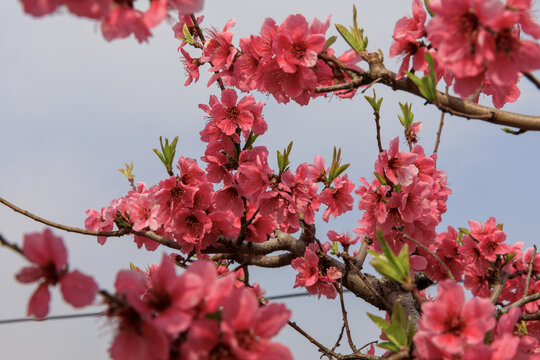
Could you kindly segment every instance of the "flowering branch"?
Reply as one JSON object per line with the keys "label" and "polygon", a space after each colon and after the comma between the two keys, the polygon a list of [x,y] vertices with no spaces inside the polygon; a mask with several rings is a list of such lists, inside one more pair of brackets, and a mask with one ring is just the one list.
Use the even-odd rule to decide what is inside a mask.
{"label": "flowering branch", "polygon": [[[435,105],[444,112],[469,119],[476,119],[481,120],[495,124],[509,126],[525,130],[540,131],[540,117],[514,113],[496,109],[477,104],[471,101],[445,94],[437,90]],[[402,90],[418,96],[422,96],[419,89],[407,76],[397,80],[397,74],[387,69],[378,53],[368,53],[367,58],[370,68],[360,76],[353,77],[350,82],[328,86],[318,87],[314,91],[318,93],[332,92],[347,89],[354,89],[369,84],[379,78],[381,83],[390,87],[394,90]]]}
{"label": "flowering branch", "polygon": [[94,236],[115,237],[121,236],[126,234],[129,232],[128,229],[124,229],[116,231],[100,232],[87,230],[79,228],[73,227],[68,226],[53,222],[49,220],[42,218],[27,211],[18,207],[4,199],[0,196],[0,202],[15,211],[36,221],[52,227],[60,229],[69,232],[77,233],[81,234]]}

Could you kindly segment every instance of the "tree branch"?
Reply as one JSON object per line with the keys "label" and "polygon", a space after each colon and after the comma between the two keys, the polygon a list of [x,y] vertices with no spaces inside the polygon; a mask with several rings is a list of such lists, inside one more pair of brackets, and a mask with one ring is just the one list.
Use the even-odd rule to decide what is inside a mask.
{"label": "tree branch", "polygon": [[63,225],[40,217],[20,208],[4,199],[0,197],[0,202],[15,211],[36,221],[52,227],[60,229],[65,231],[70,232],[93,236],[116,237],[122,236],[130,232],[126,229],[117,231],[103,232],[99,232]]}
{"label": "tree branch", "polygon": [[[524,130],[540,131],[540,116],[531,116],[509,112],[485,106],[437,91],[437,99],[433,104],[443,111],[458,116],[464,117],[468,119],[476,119],[495,124],[509,126]],[[353,77],[352,81],[340,84],[324,87],[316,87],[315,92],[319,93],[330,92],[347,89],[354,89],[369,84],[378,79],[382,83],[390,87],[394,90],[401,90],[418,96],[423,98],[418,88],[409,78],[405,77],[398,80],[396,78],[396,73],[389,70],[384,66],[379,54],[375,53],[368,53],[367,58],[370,67],[369,71],[363,72],[361,76]]]}
{"label": "tree branch", "polygon": [[17,244],[9,242],[0,234],[0,245],[6,246],[7,247],[20,254],[24,256],[24,254],[22,250]]}
{"label": "tree branch", "polygon": [[538,80],[535,76],[530,73],[524,73],[523,75],[529,80],[539,89],[540,89],[540,80]]}

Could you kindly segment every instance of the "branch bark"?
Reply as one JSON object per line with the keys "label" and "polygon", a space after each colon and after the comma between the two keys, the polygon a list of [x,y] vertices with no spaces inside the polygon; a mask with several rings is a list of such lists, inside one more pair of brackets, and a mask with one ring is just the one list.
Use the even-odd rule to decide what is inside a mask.
{"label": "branch bark", "polygon": [[[540,131],[540,116],[533,116],[509,112],[477,104],[471,101],[466,100],[437,91],[437,98],[433,105],[437,106],[441,111],[469,119],[475,119],[484,121],[495,124],[513,127],[524,130]],[[324,87],[317,87],[314,91],[318,93],[331,92],[346,89],[352,89],[367,85],[377,80],[378,82],[390,87],[394,90],[401,90],[418,96],[423,98],[418,88],[409,78],[405,77],[398,80],[396,74],[384,66],[379,54],[370,52],[367,56],[369,66],[369,70],[359,75],[355,75],[352,81],[340,84]]]}

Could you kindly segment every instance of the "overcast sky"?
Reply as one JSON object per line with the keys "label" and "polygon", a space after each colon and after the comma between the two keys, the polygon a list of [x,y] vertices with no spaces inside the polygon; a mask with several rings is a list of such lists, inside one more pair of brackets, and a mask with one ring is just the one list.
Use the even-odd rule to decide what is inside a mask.
{"label": "overcast sky", "polygon": [[[86,209],[108,205],[111,199],[123,196],[129,190],[127,181],[117,170],[132,161],[137,180],[152,185],[168,176],[151,149],[158,146],[158,136],[180,137],[177,154],[198,159],[205,151],[198,134],[204,124],[204,116],[196,105],[208,102],[209,94],[219,94],[216,87],[206,88],[206,77],[192,87],[184,88],[185,75],[177,53],[178,42],[167,24],[159,26],[148,44],[138,44],[133,38],[107,43],[95,23],[63,13],[39,19],[24,15],[18,1],[0,1],[0,45],[0,196],[36,214],[63,224],[83,227]],[[439,152],[439,167],[448,172],[449,186],[453,191],[439,231],[449,225],[465,227],[469,219],[484,221],[492,215],[503,223],[510,242],[522,241],[528,246],[538,242],[538,218],[540,163],[538,159],[540,134],[531,133],[515,136],[503,133],[499,127],[478,121],[447,117]],[[268,103],[263,112],[270,129],[261,139],[273,154],[293,140],[292,166],[311,161],[319,153],[330,162],[333,145],[343,148],[344,162],[352,164],[347,174],[355,181],[361,176],[371,179],[377,148],[371,111],[362,96],[349,100],[322,98],[312,101],[309,106],[281,105],[263,95],[255,95]],[[102,318],[0,325],[0,359],[32,359],[36,357],[64,360],[105,359],[113,332]],[[236,17],[235,40],[258,32],[265,17],[272,17],[279,23],[292,13],[324,19],[331,13],[333,23],[351,24],[352,1],[303,1],[207,0],[205,26],[213,25],[220,30],[231,17]],[[159,261],[163,248],[151,253],[138,250],[130,238],[110,239],[105,246],[98,245],[95,239],[53,230],[66,241],[71,266],[94,276],[102,288],[111,289],[116,272],[129,266],[130,261],[140,266]],[[387,55],[395,20],[412,12],[408,0],[357,1],[359,24],[365,28],[370,50],[382,49]],[[328,346],[333,346],[341,327],[339,302],[312,298],[285,300],[293,312],[292,319]],[[382,133],[384,145],[402,133],[397,117],[398,101],[412,101],[415,119],[425,122],[420,141],[428,153],[432,151],[440,114],[417,99],[376,86],[377,94],[384,97],[382,109]],[[23,317],[34,286],[17,284],[12,275],[26,264],[19,256],[5,249],[0,249],[1,319]],[[346,299],[357,345],[377,340],[379,334],[365,315],[366,311],[376,312],[348,294]],[[290,269],[253,271],[251,278],[267,290],[267,296],[292,292],[296,272]],[[43,226],[0,206],[0,233],[9,240],[21,243],[24,232],[42,231]],[[539,115],[538,94],[525,79],[520,84],[523,96],[517,103],[506,106],[507,110]],[[316,351],[307,341],[291,330],[285,329],[278,338],[291,348],[296,358],[316,358]],[[340,232],[354,229],[361,214],[356,210],[326,225],[319,219],[318,233],[321,238],[330,228]],[[51,315],[74,313],[55,290],[51,304]],[[397,71],[398,63],[389,58],[387,66]],[[344,41],[338,40],[337,50],[345,50]],[[95,307],[85,311],[100,311],[102,307]],[[331,27],[327,36],[337,32]],[[275,166],[275,154],[270,159]]]}

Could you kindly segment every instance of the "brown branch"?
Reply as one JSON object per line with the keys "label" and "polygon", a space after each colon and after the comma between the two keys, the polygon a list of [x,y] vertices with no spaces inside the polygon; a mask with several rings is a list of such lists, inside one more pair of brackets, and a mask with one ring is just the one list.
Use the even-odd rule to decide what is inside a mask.
{"label": "brown branch", "polygon": [[529,296],[521,298],[521,299],[497,311],[497,318],[501,316],[499,315],[505,314],[509,312],[511,308],[516,307],[520,307],[526,304],[540,299],[540,292]]}
{"label": "brown branch", "polygon": [[374,114],[376,126],[376,135],[379,153],[382,153],[384,150],[382,146],[381,135],[380,118],[380,114],[378,110],[374,110],[373,114]]}
{"label": "brown branch", "polygon": [[[437,91],[437,99],[433,104],[443,111],[469,119],[476,119],[481,120],[495,124],[508,126],[526,130],[540,131],[540,116],[531,116],[509,112],[485,106]],[[345,83],[323,87],[316,87],[315,92],[319,93],[330,92],[347,89],[354,89],[369,84],[379,78],[381,83],[395,90],[405,91],[423,98],[418,88],[409,78],[405,77],[398,80],[396,78],[396,73],[389,70],[384,66],[379,54],[375,53],[368,53],[367,58],[370,69],[351,81]]]}
{"label": "brown branch", "polygon": [[129,234],[133,234],[145,237],[149,239],[157,242],[163,245],[176,250],[181,250],[181,246],[177,243],[171,240],[159,235],[154,232],[149,230],[135,231],[129,228],[125,228],[117,231],[112,231],[104,232],[94,231],[63,225],[40,217],[20,208],[0,197],[0,202],[15,211],[36,221],[52,227],[60,229],[69,232],[92,236],[117,237],[123,236]]}
{"label": "brown branch", "polygon": [[537,250],[537,249],[536,245],[534,245],[532,253],[531,259],[528,266],[526,282],[523,297],[527,297],[529,292],[529,286],[533,268],[534,264],[534,260]]}
{"label": "brown branch", "polygon": [[24,254],[21,248],[16,244],[8,241],[0,234],[0,245],[6,246],[7,247],[20,254],[24,256]]}
{"label": "brown branch", "polygon": [[353,342],[350,330],[347,313],[344,302],[343,291],[343,280],[341,277],[340,282],[340,286],[338,287],[338,291],[339,295],[343,321],[349,345],[351,349],[354,353],[358,352],[358,350]]}
{"label": "brown branch", "polygon": [[535,76],[530,73],[523,73],[524,76],[529,80],[539,89],[540,89],[540,80],[538,80]]}
{"label": "brown branch", "polygon": [[150,230],[146,230],[138,231],[129,230],[129,232],[149,239],[157,242],[165,246],[176,250],[180,250],[182,249],[180,245],[174,241],[157,234],[154,232]]}
{"label": "brown branch", "polygon": [[497,304],[499,298],[503,290],[507,280],[508,280],[509,274],[504,272],[503,271],[499,269],[495,282],[492,293],[491,292],[490,300],[494,305]]}
{"label": "brown branch", "polygon": [[[440,122],[436,137],[436,141],[433,153],[437,153],[440,142],[440,140],[444,123],[445,112],[443,111],[441,114]],[[449,87],[448,84],[445,88],[445,94],[448,95],[448,91]]]}
{"label": "brown branch", "polygon": [[354,258],[355,264],[360,270],[363,268],[363,264],[366,258],[367,254],[368,247],[373,243],[372,239],[366,236],[363,240],[361,244],[361,246],[359,250]]}
{"label": "brown branch", "polygon": [[335,344],[332,349],[332,351],[335,351],[337,347],[341,346],[340,345],[341,340],[342,340],[345,328],[345,324],[343,324],[341,329],[337,340]]}
{"label": "brown branch", "polygon": [[365,354],[357,353],[349,355],[342,355],[334,352],[323,345],[316,340],[308,334],[302,329],[294,322],[288,321],[288,325],[292,327],[295,330],[307,339],[313,344],[318,347],[320,352],[332,359],[334,358],[338,360],[380,360],[381,358],[373,355],[369,355]]}
{"label": "brown branch", "polygon": [[64,225],[42,218],[27,211],[18,207],[4,199],[0,197],[0,202],[15,211],[36,221],[52,227],[60,229],[69,232],[77,233],[87,235],[96,236],[113,237],[117,237],[122,236],[130,232],[126,229],[117,231],[102,232],[92,231],[74,227]]}
{"label": "brown branch", "polygon": [[527,321],[531,321],[540,320],[540,312],[535,312],[537,313],[529,314],[522,314],[519,319],[522,320]]}

